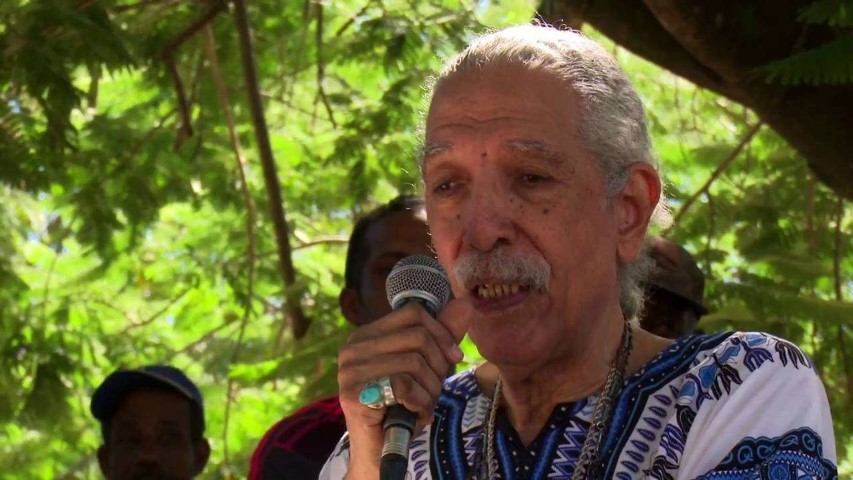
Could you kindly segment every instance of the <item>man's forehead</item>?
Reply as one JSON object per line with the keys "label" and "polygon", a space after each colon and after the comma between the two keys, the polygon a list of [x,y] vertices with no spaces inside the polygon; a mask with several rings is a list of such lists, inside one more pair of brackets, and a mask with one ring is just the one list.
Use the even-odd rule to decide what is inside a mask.
{"label": "man's forehead", "polygon": [[388,245],[394,243],[394,240],[404,238],[408,236],[417,236],[421,230],[416,227],[423,225],[423,232],[426,232],[426,213],[425,206],[421,204],[408,209],[396,211],[384,216],[370,226],[367,231],[365,236],[372,248]]}
{"label": "man's forehead", "polygon": [[154,416],[164,417],[169,416],[188,416],[191,412],[190,400],[176,392],[163,390],[142,389],[127,394],[120,402],[115,412],[115,418],[125,417],[131,418],[144,416],[150,418]]}
{"label": "man's forehead", "polygon": [[136,412],[138,413],[119,416],[118,414],[112,423],[119,428],[123,428],[141,426],[155,426],[159,427],[178,426],[187,425],[187,415],[172,415],[150,412]]}
{"label": "man's forehead", "polygon": [[[511,152],[537,156],[552,163],[561,164],[565,162],[565,155],[561,152],[557,146],[541,139],[519,138],[511,138],[500,143],[499,147],[504,150]],[[427,161],[433,158],[448,154],[454,151],[456,146],[453,142],[445,140],[428,141],[422,147],[420,159],[422,167],[425,166]]]}

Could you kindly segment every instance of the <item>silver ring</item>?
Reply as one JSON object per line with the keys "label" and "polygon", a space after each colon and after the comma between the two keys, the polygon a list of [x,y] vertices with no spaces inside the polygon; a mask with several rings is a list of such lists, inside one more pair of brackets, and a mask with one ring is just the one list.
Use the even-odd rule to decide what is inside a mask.
{"label": "silver ring", "polygon": [[398,403],[392,389],[389,377],[385,376],[369,382],[365,386],[359,394],[359,402],[364,405],[372,409],[381,409],[385,407],[395,405]]}

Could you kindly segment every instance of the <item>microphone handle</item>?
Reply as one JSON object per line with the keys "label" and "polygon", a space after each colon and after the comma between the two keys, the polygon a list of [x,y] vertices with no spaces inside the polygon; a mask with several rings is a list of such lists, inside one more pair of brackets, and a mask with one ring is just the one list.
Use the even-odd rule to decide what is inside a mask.
{"label": "microphone handle", "polygon": [[383,424],[385,436],[380,466],[380,480],[405,480],[408,464],[408,456],[409,446],[416,424],[417,416],[401,405],[394,405],[388,408]]}
{"label": "microphone handle", "polygon": [[[385,435],[380,465],[380,480],[404,480],[407,472],[408,462],[409,445],[416,425],[417,415],[398,404],[388,407],[383,423]],[[418,303],[435,319],[436,313],[429,303],[418,297],[412,297],[404,302],[399,308],[409,303]]]}

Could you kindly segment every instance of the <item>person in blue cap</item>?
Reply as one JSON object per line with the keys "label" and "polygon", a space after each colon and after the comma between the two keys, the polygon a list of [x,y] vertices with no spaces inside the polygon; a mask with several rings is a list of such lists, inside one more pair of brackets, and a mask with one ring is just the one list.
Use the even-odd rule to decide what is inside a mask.
{"label": "person in blue cap", "polygon": [[97,453],[100,468],[107,480],[189,480],[200,474],[206,466],[210,453],[210,445],[204,436],[205,424],[203,399],[196,385],[180,370],[170,366],[157,365],[117,371],[109,375],[96,390],[91,400],[91,412],[100,423],[103,442]]}

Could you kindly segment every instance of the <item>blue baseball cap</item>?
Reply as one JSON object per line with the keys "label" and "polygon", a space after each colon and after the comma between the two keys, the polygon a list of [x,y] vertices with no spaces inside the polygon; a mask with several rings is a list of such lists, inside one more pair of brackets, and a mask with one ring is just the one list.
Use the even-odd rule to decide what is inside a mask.
{"label": "blue baseball cap", "polygon": [[109,375],[96,390],[92,398],[90,409],[94,417],[101,422],[108,421],[112,416],[125,396],[135,391],[150,388],[171,390],[185,397],[194,405],[198,407],[202,414],[202,432],[204,428],[204,406],[202,396],[196,385],[180,370],[174,367],[162,365],[153,365],[133,369],[119,370]]}

